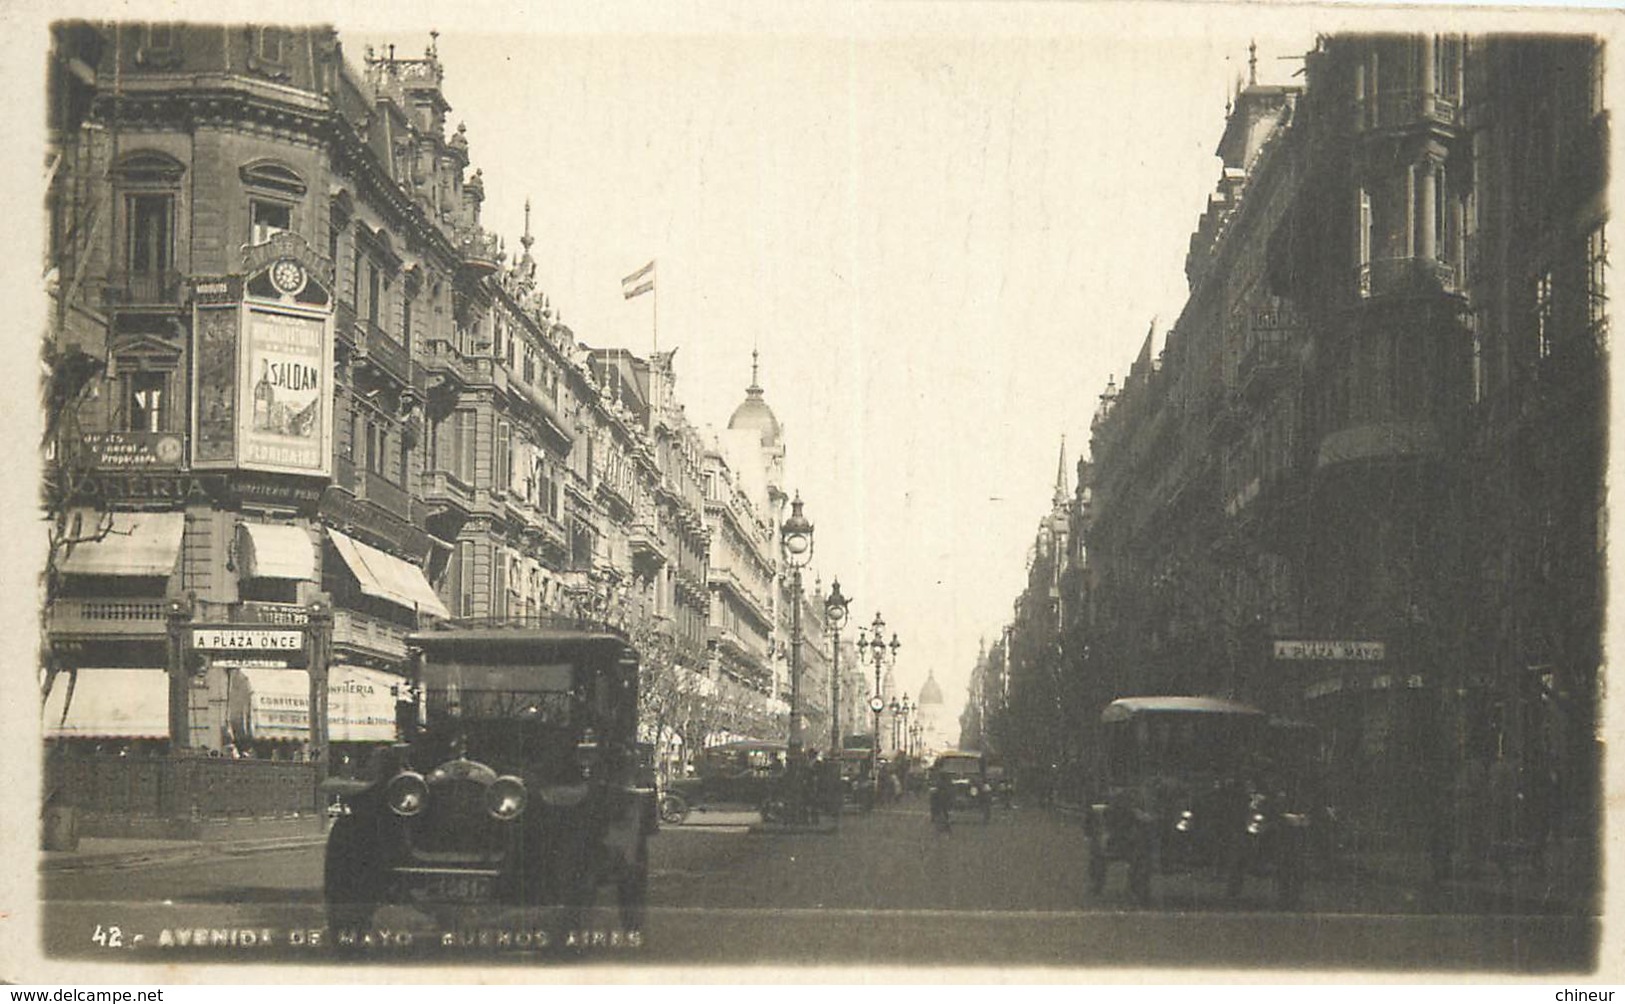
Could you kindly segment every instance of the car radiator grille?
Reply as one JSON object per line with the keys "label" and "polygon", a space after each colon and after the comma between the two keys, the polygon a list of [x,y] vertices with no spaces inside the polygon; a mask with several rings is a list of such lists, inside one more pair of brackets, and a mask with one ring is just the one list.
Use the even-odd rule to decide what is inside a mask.
{"label": "car radiator grille", "polygon": [[466,780],[447,780],[432,785],[423,814],[412,821],[410,832],[414,849],[431,854],[453,854],[460,853],[483,857],[500,850],[502,845],[499,823],[488,815],[486,804],[486,786],[477,782]]}

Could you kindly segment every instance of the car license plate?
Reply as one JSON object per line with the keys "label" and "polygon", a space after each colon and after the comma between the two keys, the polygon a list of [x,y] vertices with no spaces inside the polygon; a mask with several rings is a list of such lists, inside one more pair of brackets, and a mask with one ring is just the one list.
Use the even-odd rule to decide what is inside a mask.
{"label": "car license plate", "polygon": [[476,903],[492,899],[493,885],[492,877],[487,875],[446,873],[442,874],[415,874],[402,876],[401,880],[406,900],[413,902],[459,903]]}

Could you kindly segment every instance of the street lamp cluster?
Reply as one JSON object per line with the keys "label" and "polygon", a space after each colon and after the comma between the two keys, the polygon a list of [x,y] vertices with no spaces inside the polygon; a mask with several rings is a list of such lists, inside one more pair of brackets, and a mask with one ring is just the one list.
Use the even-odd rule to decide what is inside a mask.
{"label": "street lamp cluster", "polygon": [[[813,524],[807,519],[798,492],[791,505],[791,514],[781,526],[781,539],[786,565],[790,571],[790,590],[793,604],[791,628],[790,675],[790,725],[787,745],[793,763],[804,745],[801,715],[801,606],[803,599],[802,571],[810,563],[813,552]],[[871,626],[859,628],[860,636],[857,645],[861,660],[872,660],[875,674],[874,687],[869,706],[874,716],[873,741],[876,758],[880,752],[881,714],[889,708],[883,695],[882,672],[887,665],[894,665],[901,643],[894,631],[888,643],[884,638],[886,623],[878,611]],[[839,710],[840,694],[840,632],[848,621],[850,598],[842,596],[839,580],[835,578],[828,596],[823,599],[825,618],[833,632],[834,658],[831,673],[831,699],[830,748],[833,753],[842,747]],[[893,716],[893,747],[902,747],[901,735],[907,735],[907,720],[918,708],[905,693],[901,702],[894,698],[889,706]]]}

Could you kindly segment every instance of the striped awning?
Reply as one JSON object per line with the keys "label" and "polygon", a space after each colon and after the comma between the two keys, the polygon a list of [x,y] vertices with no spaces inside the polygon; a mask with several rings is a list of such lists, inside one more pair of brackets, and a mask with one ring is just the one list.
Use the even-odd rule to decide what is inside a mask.
{"label": "striped awning", "polygon": [[[106,513],[93,509],[80,509],[70,515],[69,540],[78,540],[68,546],[59,571],[69,574],[168,577],[175,571],[185,525],[185,514],[180,512],[134,513],[118,512]],[[107,532],[98,539],[79,539],[98,535],[106,519]]]}
{"label": "striped awning", "polygon": [[450,614],[419,567],[352,538],[336,530],[329,529],[328,533],[338,553],[355,576],[363,593],[405,608],[443,618],[449,618]]}
{"label": "striped awning", "polygon": [[315,571],[315,553],[309,533],[302,527],[281,525],[245,523],[241,525],[241,565],[243,578],[262,578],[304,580],[314,579]]}
{"label": "striped awning", "polygon": [[167,670],[159,668],[82,668],[57,674],[44,704],[41,722],[44,736],[48,738],[138,738],[167,739],[169,735],[168,705],[169,681]]}

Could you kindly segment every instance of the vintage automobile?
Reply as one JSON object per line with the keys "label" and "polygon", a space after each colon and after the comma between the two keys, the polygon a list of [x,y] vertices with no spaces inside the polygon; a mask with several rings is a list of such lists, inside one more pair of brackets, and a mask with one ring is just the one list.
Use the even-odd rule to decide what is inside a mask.
{"label": "vintage automobile", "polygon": [[940,773],[947,782],[952,793],[950,808],[968,808],[980,811],[984,820],[990,822],[994,796],[992,787],[988,780],[985,757],[980,752],[951,750],[940,753],[931,769]]}
{"label": "vintage automobile", "polygon": [[1292,811],[1285,798],[1260,783],[1269,740],[1268,717],[1261,709],[1233,701],[1189,696],[1152,696],[1117,699],[1101,712],[1102,759],[1086,819],[1091,890],[1097,894],[1104,889],[1110,862],[1127,862],[1130,893],[1142,904],[1150,903],[1154,874],[1206,868],[1223,876],[1228,894],[1238,896],[1248,874],[1273,877],[1282,906],[1296,905],[1301,890],[1308,815]]}
{"label": "vintage automobile", "polygon": [[876,801],[876,779],[873,751],[867,748],[847,748],[840,751],[838,759],[843,800],[866,812],[873,809]]}
{"label": "vintage automobile", "polygon": [[1014,782],[1002,758],[990,755],[987,759],[986,776],[993,800],[1007,808],[1013,808],[1014,790]]}
{"label": "vintage automobile", "polygon": [[611,890],[622,929],[642,930],[648,879],[648,847],[654,795],[636,745],[638,652],[613,632],[559,628],[454,627],[409,635],[414,675],[409,701],[398,710],[403,740],[378,758],[371,778],[329,781],[343,803],[328,836],[323,887],[331,926],[338,931],[364,929],[382,905],[402,905],[450,925],[479,910],[549,908],[538,915],[580,925],[604,889]]}
{"label": "vintage automobile", "polygon": [[774,787],[775,778],[783,773],[787,746],[781,742],[747,739],[731,741],[706,748],[695,762],[695,776],[670,780],[659,804],[660,817],[664,822],[679,824],[685,821],[693,810],[721,804],[759,807]]}

